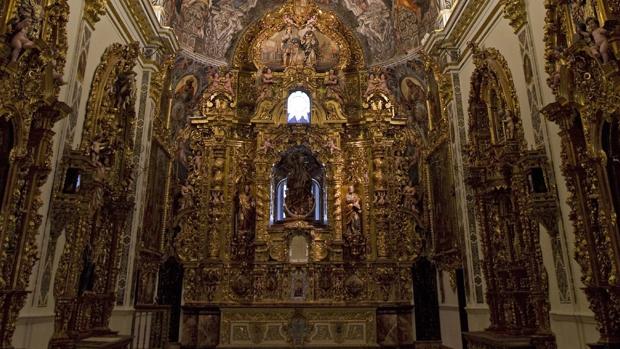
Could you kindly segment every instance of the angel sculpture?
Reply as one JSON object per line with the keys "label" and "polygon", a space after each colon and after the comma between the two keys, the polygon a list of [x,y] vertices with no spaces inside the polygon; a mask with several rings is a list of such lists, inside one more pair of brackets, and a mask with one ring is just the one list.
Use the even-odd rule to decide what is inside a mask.
{"label": "angel sculpture", "polygon": [[10,63],[15,63],[24,49],[36,48],[35,42],[28,37],[33,28],[34,20],[39,17],[39,15],[42,7],[31,0],[28,1],[22,1],[18,10],[19,18],[14,25],[13,32],[10,38],[11,54]]}
{"label": "angel sculpture", "polygon": [[11,63],[16,63],[23,49],[33,48],[36,46],[35,43],[28,38],[28,31],[32,24],[31,18],[27,18],[17,23],[16,27],[16,31],[11,38],[11,46],[13,49],[11,55]]}
{"label": "angel sculpture", "polygon": [[615,22],[607,21],[603,27],[600,27],[596,18],[591,17],[586,20],[586,27],[592,38],[593,42],[591,46],[592,54],[596,57],[601,59],[604,64],[608,63],[611,59],[610,55],[610,51],[609,38],[611,35],[615,26]]}

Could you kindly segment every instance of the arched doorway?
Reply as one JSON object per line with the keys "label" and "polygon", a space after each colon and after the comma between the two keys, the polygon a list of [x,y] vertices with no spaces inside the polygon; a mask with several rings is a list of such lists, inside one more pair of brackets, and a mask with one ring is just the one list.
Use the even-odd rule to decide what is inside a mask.
{"label": "arched doorway", "polygon": [[413,275],[414,303],[415,324],[417,341],[432,341],[441,340],[441,336],[437,280],[437,274],[436,269],[431,262],[425,257],[420,257],[416,262],[412,269]]}
{"label": "arched doorway", "polygon": [[170,342],[179,342],[179,331],[181,311],[182,295],[183,275],[184,271],[182,266],[176,258],[171,256],[166,261],[160,268],[159,272],[158,299],[158,303],[162,305],[167,305],[171,306],[170,319],[169,338]]}

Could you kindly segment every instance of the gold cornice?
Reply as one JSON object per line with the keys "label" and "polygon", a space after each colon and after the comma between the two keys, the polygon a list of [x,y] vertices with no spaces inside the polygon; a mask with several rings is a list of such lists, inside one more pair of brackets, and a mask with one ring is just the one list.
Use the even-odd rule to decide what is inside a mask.
{"label": "gold cornice", "polygon": [[137,23],[137,29],[147,42],[151,42],[153,40],[158,40],[158,36],[152,25],[148,15],[145,10],[145,8],[141,6],[142,1],[136,0],[122,0],[123,3],[129,11],[130,16],[135,19]]}
{"label": "gold cornice", "polygon": [[[148,13],[148,9],[142,5],[145,0],[119,0],[123,6],[119,9],[114,6],[109,6],[107,12],[114,15],[118,20],[120,30],[125,34],[130,42],[134,36],[131,32],[126,23],[121,20],[120,12],[126,12],[128,17],[135,19],[132,23],[146,44],[156,44],[164,49],[164,53],[169,54],[175,53],[177,49],[175,41],[174,35],[162,35],[162,31],[157,31],[158,27],[165,30],[165,28],[160,26],[157,21],[154,25]],[[110,0],[86,0],[84,17],[93,27],[99,21],[101,16],[106,14],[106,4]]]}
{"label": "gold cornice", "polygon": [[460,41],[463,36],[474,21],[478,14],[480,9],[486,4],[488,0],[470,0],[465,2],[465,8],[459,16],[456,24],[447,37],[447,41],[454,43]]}

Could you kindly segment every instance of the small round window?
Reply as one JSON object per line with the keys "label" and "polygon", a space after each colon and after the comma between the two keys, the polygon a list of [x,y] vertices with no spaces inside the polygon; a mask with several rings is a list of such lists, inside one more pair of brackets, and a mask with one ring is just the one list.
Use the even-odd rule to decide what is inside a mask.
{"label": "small round window", "polygon": [[288,98],[287,105],[288,123],[293,124],[309,124],[311,115],[311,104],[310,97],[305,92],[301,91],[295,91],[290,94]]}

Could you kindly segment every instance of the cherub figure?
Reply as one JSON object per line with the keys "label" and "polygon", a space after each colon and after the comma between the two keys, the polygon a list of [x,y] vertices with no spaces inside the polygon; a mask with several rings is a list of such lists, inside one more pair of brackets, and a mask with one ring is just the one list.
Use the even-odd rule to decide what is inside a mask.
{"label": "cherub figure", "polygon": [[96,138],[97,139],[94,139],[91,145],[91,160],[95,163],[100,162],[100,156],[102,155],[103,151],[105,148],[105,143]]}
{"label": "cherub figure", "polygon": [[336,152],[341,150],[334,141],[333,139],[329,138],[327,141],[327,146],[331,155],[332,155]]}
{"label": "cherub figure", "polygon": [[194,193],[194,189],[191,185],[187,184],[188,185],[183,185],[182,184],[181,189],[180,210],[182,210],[192,206],[192,198]]}
{"label": "cherub figure", "polygon": [[376,74],[372,73],[369,75],[368,86],[365,95],[368,95],[376,91],[389,92],[387,81],[387,77],[384,73]]}
{"label": "cherub figure", "polygon": [[272,68],[267,67],[263,72],[262,74],[261,81],[264,84],[271,84],[274,82],[273,73],[271,69]]}
{"label": "cherub figure", "polygon": [[259,153],[266,154],[275,148],[269,139],[265,139],[262,145],[258,150]]}
{"label": "cherub figure", "polygon": [[339,79],[334,69],[330,69],[328,73],[325,77],[324,80],[324,84],[327,86],[331,86],[336,85],[339,83]]}
{"label": "cherub figure", "polygon": [[293,27],[297,27],[297,25],[294,20],[290,15],[286,14],[283,18],[284,22],[288,24],[289,26]]}
{"label": "cherub figure", "polygon": [[309,28],[314,29],[315,26],[318,20],[318,18],[316,14],[314,14],[306,21],[305,26],[306,28],[311,27]]}
{"label": "cherub figure", "polygon": [[612,32],[604,27],[600,27],[598,22],[595,18],[591,17],[586,20],[586,26],[587,30],[590,34],[593,40],[593,43],[591,47],[592,53],[596,58],[601,58],[604,64],[608,63],[610,59],[609,44],[609,37]]}
{"label": "cherub figure", "polygon": [[28,29],[32,26],[32,22],[31,18],[26,18],[16,24],[16,31],[12,36],[10,41],[12,49],[11,56],[11,63],[16,63],[21,53],[25,49],[33,48],[37,45],[33,41],[28,38]]}
{"label": "cherub figure", "polygon": [[503,122],[504,124],[504,131],[506,140],[510,140],[514,139],[515,125],[514,119],[512,113],[508,111],[502,114],[504,114]]}

